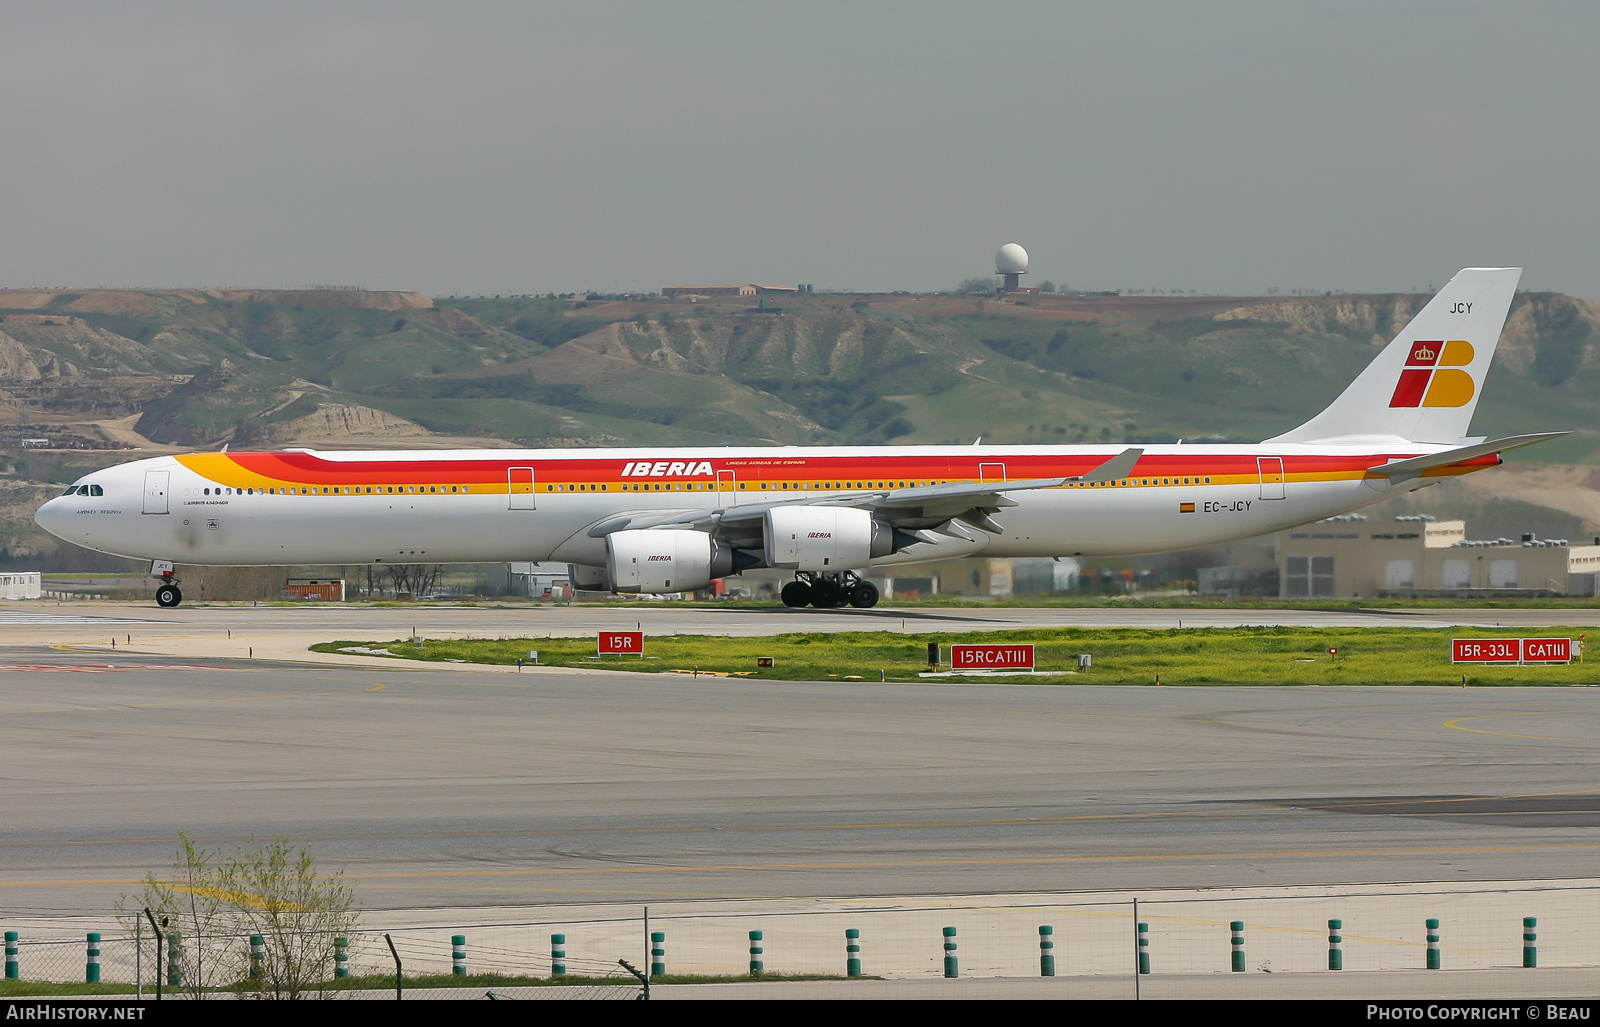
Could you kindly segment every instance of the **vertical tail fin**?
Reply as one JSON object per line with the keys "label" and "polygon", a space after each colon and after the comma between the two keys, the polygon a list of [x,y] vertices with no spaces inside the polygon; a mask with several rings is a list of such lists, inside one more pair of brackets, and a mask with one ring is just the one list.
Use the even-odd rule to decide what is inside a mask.
{"label": "vertical tail fin", "polygon": [[1453,443],[1465,437],[1521,274],[1521,268],[1468,268],[1457,273],[1331,405],[1303,425],[1268,442],[1332,441],[1346,438],[1383,436],[1430,443]]}

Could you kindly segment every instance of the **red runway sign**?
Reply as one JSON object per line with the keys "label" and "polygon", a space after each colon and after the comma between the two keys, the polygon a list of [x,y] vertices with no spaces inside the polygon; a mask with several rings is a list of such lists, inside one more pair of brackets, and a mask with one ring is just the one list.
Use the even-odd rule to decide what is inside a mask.
{"label": "red runway sign", "polygon": [[950,647],[952,669],[1034,669],[1034,644],[955,644]]}
{"label": "red runway sign", "polygon": [[1570,638],[1497,638],[1493,639],[1452,639],[1452,663],[1570,663],[1574,657],[1574,644]]}
{"label": "red runway sign", "polygon": [[618,654],[641,655],[643,647],[643,634],[639,631],[613,631],[599,633],[597,639],[597,655],[613,655]]}
{"label": "red runway sign", "polygon": [[1544,639],[1531,638],[1523,640],[1523,662],[1555,662],[1570,663],[1574,657],[1572,640],[1568,639]]}

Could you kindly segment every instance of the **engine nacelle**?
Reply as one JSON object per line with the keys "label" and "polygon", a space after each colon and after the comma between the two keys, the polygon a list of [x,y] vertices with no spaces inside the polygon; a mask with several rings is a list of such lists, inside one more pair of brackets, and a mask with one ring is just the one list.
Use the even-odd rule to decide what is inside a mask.
{"label": "engine nacelle", "polygon": [[707,587],[712,579],[734,574],[736,562],[734,550],[704,532],[679,529],[625,530],[606,535],[607,557],[607,583],[610,590],[620,593],[663,593],[691,591]]}
{"label": "engine nacelle", "polygon": [[849,508],[808,506],[774,508],[766,513],[764,524],[764,559],[770,567],[821,572],[842,571],[866,565],[871,559],[888,555],[903,547],[902,542],[914,543],[917,539],[895,531],[890,525],[873,519],[869,511]]}
{"label": "engine nacelle", "polygon": [[580,591],[607,591],[606,569],[602,567],[569,564],[568,569],[573,588]]}

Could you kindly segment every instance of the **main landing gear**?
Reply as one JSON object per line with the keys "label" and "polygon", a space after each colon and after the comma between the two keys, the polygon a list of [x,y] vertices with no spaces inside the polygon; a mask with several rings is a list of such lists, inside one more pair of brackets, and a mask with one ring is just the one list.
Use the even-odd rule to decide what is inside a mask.
{"label": "main landing gear", "polygon": [[801,571],[796,573],[796,580],[785,585],[780,594],[785,606],[797,608],[809,605],[819,608],[839,608],[847,605],[861,609],[871,608],[879,602],[880,594],[876,586],[851,572],[822,573]]}

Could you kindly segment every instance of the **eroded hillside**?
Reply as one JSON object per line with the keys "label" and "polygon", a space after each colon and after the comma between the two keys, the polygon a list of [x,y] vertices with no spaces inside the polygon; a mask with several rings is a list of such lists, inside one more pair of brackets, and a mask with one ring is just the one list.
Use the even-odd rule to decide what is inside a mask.
{"label": "eroded hillside", "polygon": [[[786,297],[780,311],[758,300],[690,303],[651,299],[603,301],[509,298],[434,301],[410,292],[220,290],[51,292],[0,290],[0,443],[10,480],[64,482],[92,467],[155,451],[209,447],[568,446],[984,442],[1013,444],[1088,441],[1258,440],[1298,424],[1334,397],[1427,299],[1408,295],[1248,299],[1211,297],[1031,296],[1009,301],[969,297],[895,295]],[[1517,454],[1519,463],[1600,464],[1600,305],[1548,293],[1517,296],[1478,414],[1477,431],[1498,434],[1571,427],[1574,437]],[[1597,491],[1577,471],[1527,486],[1543,506],[1586,517],[1594,499],[1575,493],[1555,502],[1547,492]],[[29,526],[23,517],[8,524],[14,552],[29,552]],[[45,449],[21,449],[24,438],[47,440]]]}

